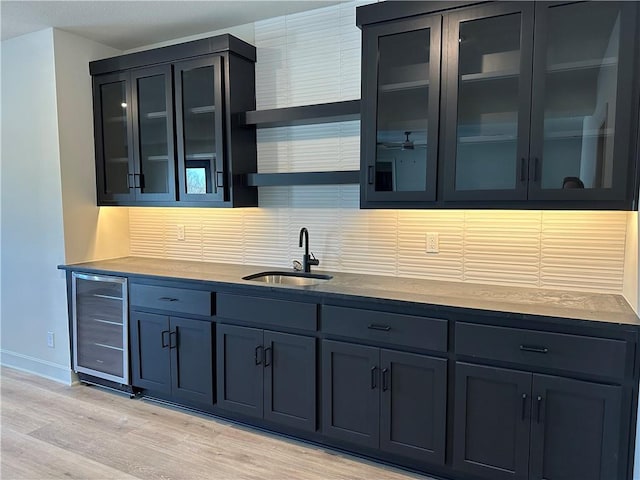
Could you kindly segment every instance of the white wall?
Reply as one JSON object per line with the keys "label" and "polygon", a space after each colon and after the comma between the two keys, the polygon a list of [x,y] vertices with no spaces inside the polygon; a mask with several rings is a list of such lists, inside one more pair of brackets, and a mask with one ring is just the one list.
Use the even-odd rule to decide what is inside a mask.
{"label": "white wall", "polygon": [[[69,355],[69,337],[64,273],[55,268],[59,264],[129,255],[128,209],[96,208],[91,85],[88,61],[119,54],[119,51],[62,31],[48,29],[2,42],[2,139],[2,250],[1,270],[4,281],[1,288],[2,314],[1,363],[69,383],[72,379]],[[55,333],[55,348],[46,347],[47,331]]]}
{"label": "white wall", "polygon": [[89,72],[89,61],[118,55],[120,51],[78,36],[57,29],[53,31],[58,124],[66,263],[75,263],[84,261],[125,256],[129,254],[128,208],[96,207],[93,120],[91,78]]}
{"label": "white wall", "polygon": [[[48,29],[1,42],[2,90],[2,156],[1,229],[3,253],[1,267],[2,276],[1,307],[2,317],[0,349],[2,363],[31,371],[66,382],[70,380],[66,299],[64,274],[56,269],[65,259],[56,97],[53,30]],[[48,348],[46,342],[46,331],[53,331],[57,337],[55,349]]]}

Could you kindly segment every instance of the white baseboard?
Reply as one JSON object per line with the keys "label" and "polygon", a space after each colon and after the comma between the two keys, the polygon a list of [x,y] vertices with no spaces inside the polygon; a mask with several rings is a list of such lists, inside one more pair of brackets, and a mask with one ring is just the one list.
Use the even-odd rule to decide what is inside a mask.
{"label": "white baseboard", "polygon": [[4,349],[0,349],[0,365],[9,367],[30,373],[58,382],[69,385],[78,380],[73,373],[69,366],[56,364],[52,362],[47,361],[15,352],[9,351]]}

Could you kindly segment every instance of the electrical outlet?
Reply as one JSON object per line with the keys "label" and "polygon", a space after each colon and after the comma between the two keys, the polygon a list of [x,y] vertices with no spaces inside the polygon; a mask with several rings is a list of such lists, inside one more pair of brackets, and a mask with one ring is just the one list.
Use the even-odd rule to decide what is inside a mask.
{"label": "electrical outlet", "polygon": [[184,225],[180,224],[176,226],[177,228],[177,239],[180,241],[184,241],[185,239],[185,229]]}
{"label": "electrical outlet", "polygon": [[434,232],[427,232],[426,235],[426,253],[439,253],[439,238],[438,233]]}
{"label": "electrical outlet", "polygon": [[50,348],[54,348],[55,346],[55,341],[54,332],[49,331],[48,333],[47,331],[47,346]]}

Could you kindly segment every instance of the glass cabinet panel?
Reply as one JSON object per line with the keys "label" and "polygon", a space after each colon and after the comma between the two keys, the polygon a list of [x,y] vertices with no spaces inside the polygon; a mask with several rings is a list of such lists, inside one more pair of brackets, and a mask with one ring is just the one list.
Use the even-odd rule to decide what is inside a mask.
{"label": "glass cabinet panel", "polygon": [[456,190],[485,190],[516,189],[518,110],[519,105],[520,51],[520,14],[508,15],[465,22],[460,25],[459,50],[457,147]]}
{"label": "glass cabinet panel", "polygon": [[447,116],[447,199],[460,199],[499,198],[526,199],[526,171],[528,151],[530,72],[521,69],[531,58],[531,6],[510,4],[484,7],[451,15],[449,20],[448,41],[453,62],[449,72],[450,99]]}
{"label": "glass cabinet panel", "polygon": [[221,90],[220,57],[183,62],[176,67],[176,103],[179,115],[177,128],[178,136],[179,173],[181,197],[193,200],[222,199],[224,190],[224,173],[221,104]]}
{"label": "glass cabinet panel", "polygon": [[427,144],[429,101],[429,74],[430,32],[428,28],[416,31],[379,37],[379,76],[377,114],[377,142],[374,185],[376,191],[422,191],[426,190],[427,160],[428,155]]}
{"label": "glass cabinet panel", "polygon": [[101,110],[102,158],[104,166],[104,178],[102,183],[99,187],[102,194],[110,196],[130,193],[129,173],[130,169],[129,148],[129,134],[127,90],[127,84],[125,80],[117,81],[107,81],[98,85],[99,105]]}
{"label": "glass cabinet panel", "polygon": [[435,201],[438,130],[441,42],[441,16],[431,16],[367,28],[364,41],[365,59],[364,73],[367,77],[367,85],[374,87],[363,92],[363,132],[367,140],[363,150],[363,163],[366,169],[368,185],[365,193],[368,201]]}
{"label": "glass cabinet panel", "polygon": [[165,80],[163,75],[158,75],[137,79],[138,97],[138,118],[140,161],[140,168],[143,180],[141,184],[141,192],[154,193],[165,193],[169,191],[168,164],[172,159],[168,150],[167,127],[167,116],[165,92]]}
{"label": "glass cabinet panel", "polygon": [[136,170],[134,176],[134,187],[137,195],[140,199],[156,201],[163,200],[175,200],[175,160],[173,144],[173,119],[170,65],[132,71],[133,97],[136,107],[136,127],[134,131]]}
{"label": "glass cabinet panel", "polygon": [[616,170],[614,137],[620,126],[617,121],[621,48],[632,50],[632,46],[621,47],[621,30],[623,21],[622,5],[616,2],[596,2],[554,6],[541,9],[540,25],[545,29],[535,36],[541,51],[538,76],[534,80],[534,105],[539,104],[537,120],[542,122],[542,130],[535,139],[542,147],[535,149],[535,179],[540,189],[609,189],[613,187]]}

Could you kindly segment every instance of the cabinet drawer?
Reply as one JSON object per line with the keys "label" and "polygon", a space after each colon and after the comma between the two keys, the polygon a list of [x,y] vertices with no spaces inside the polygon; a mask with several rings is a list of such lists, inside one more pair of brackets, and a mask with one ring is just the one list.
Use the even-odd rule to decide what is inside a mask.
{"label": "cabinet drawer", "polygon": [[322,319],[321,330],[326,333],[365,340],[371,340],[436,351],[447,351],[447,320],[376,311],[333,306],[324,306],[322,310]]}
{"label": "cabinet drawer", "polygon": [[217,299],[217,315],[224,318],[305,330],[317,330],[317,305],[313,304],[231,294],[218,294]]}
{"label": "cabinet drawer", "polygon": [[583,336],[504,327],[472,324],[461,322],[456,325],[455,349],[457,354],[534,366],[558,369],[593,375],[623,379],[625,372],[625,360],[627,352],[627,343],[623,341]]}
{"label": "cabinet drawer", "polygon": [[130,284],[130,303],[132,307],[150,308],[160,310],[198,315],[208,316],[212,316],[212,292],[206,291],[163,286],[135,284]]}

